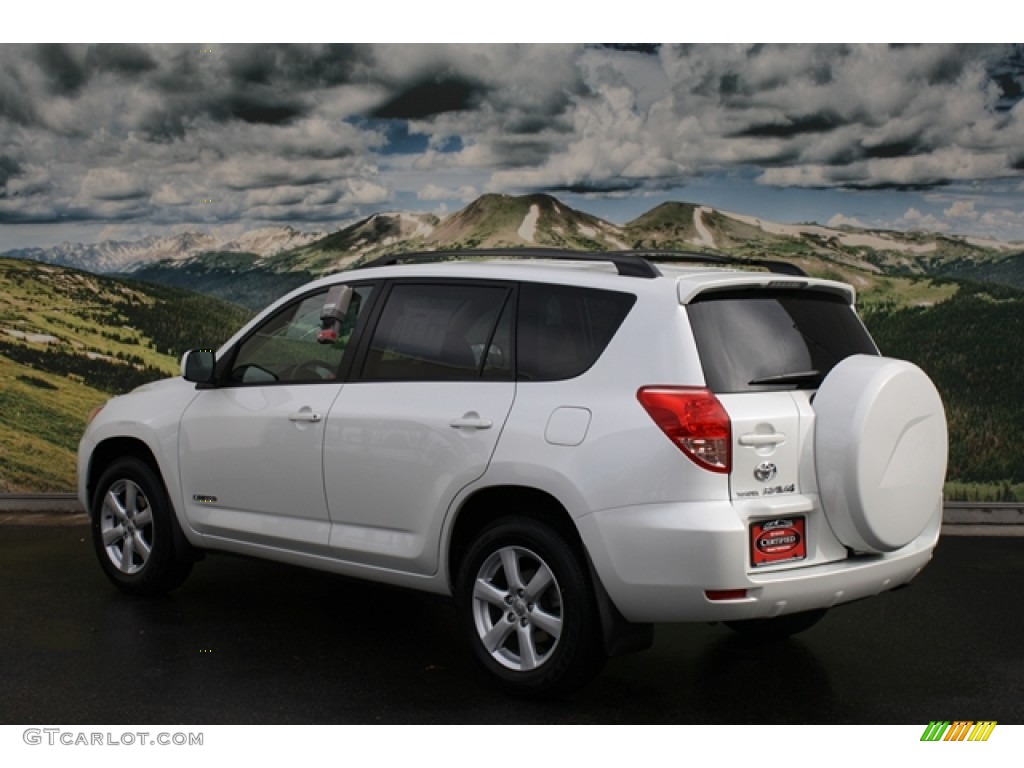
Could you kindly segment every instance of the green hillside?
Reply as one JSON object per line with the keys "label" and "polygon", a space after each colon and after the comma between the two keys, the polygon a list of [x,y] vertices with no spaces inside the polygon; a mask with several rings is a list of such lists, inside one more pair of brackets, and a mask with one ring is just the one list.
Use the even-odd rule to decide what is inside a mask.
{"label": "green hillside", "polygon": [[670,201],[659,205],[627,224],[623,230],[632,247],[637,248],[664,249],[679,248],[692,250],[696,248],[692,242],[698,234],[694,224],[694,212],[697,206],[687,203]]}
{"label": "green hillside", "polygon": [[181,353],[190,347],[219,345],[250,316],[248,312],[236,306],[182,290],[105,277],[29,261],[0,259],[0,492],[25,491],[72,491],[75,485],[75,451],[89,411],[113,395],[126,392],[146,382],[176,374]]}
{"label": "green hillside", "polygon": [[479,248],[521,247],[527,244],[515,234],[530,211],[531,204],[541,205],[550,199],[539,196],[510,197],[502,195],[487,194],[481,197],[447,219],[435,230],[434,239],[448,248],[462,249]]}
{"label": "green hillside", "polygon": [[131,279],[195,291],[256,311],[260,310],[287,292],[314,279],[314,274],[305,270],[281,270],[266,266],[255,254],[212,252],[190,259],[186,262],[162,261],[145,266],[131,273]]}
{"label": "green hillside", "polygon": [[1024,358],[1021,354],[1021,341],[1024,337],[1024,292],[996,285],[965,282],[951,299],[935,305],[897,308],[880,304],[864,313],[864,320],[884,355],[912,360],[930,375],[940,392],[946,407],[950,433],[949,480],[978,483],[1024,482],[1024,447],[1019,438],[1024,429],[1024,397],[1021,393],[1021,383],[1024,379]]}
{"label": "green hillside", "polygon": [[963,279],[1001,284],[1024,290],[1024,253],[1015,253],[1004,258],[985,261],[978,261],[967,259],[952,261],[941,266],[938,271],[949,276]]}
{"label": "green hillside", "polygon": [[0,492],[70,492],[75,488],[75,452],[89,410],[108,399],[109,394],[66,377],[34,369],[12,361],[0,352]]}
{"label": "green hillside", "polygon": [[317,275],[338,271],[392,252],[423,249],[423,237],[438,224],[439,219],[431,214],[390,214],[382,213],[373,215],[307,245],[279,253],[265,260],[266,267],[282,274],[298,270]]}

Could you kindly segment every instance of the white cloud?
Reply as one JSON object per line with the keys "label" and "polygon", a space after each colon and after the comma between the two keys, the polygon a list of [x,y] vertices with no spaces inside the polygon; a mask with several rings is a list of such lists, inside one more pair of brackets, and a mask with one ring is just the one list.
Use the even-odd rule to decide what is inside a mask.
{"label": "white cloud", "polygon": [[133,199],[148,196],[149,191],[147,180],[130,171],[114,168],[92,168],[87,171],[81,184],[80,190],[85,202],[91,199],[104,200],[118,200]]}
{"label": "white cloud", "polygon": [[427,184],[418,191],[417,198],[423,200],[444,200],[449,199],[453,196],[450,190],[438,186],[434,184]]}
{"label": "white cloud", "polygon": [[957,200],[949,207],[944,210],[944,215],[950,218],[959,219],[976,220],[979,214],[975,207],[974,201]]}
{"label": "white cloud", "polygon": [[997,208],[985,212],[978,218],[978,225],[982,228],[980,232],[988,234],[996,238],[1020,242],[1024,241],[1024,209]]}
{"label": "white cloud", "polygon": [[945,231],[949,229],[949,225],[944,221],[931,214],[924,213],[913,207],[908,209],[898,221],[900,227],[913,230],[934,231]]}
{"label": "white cloud", "polygon": [[349,205],[368,205],[389,202],[392,198],[391,194],[387,187],[369,179],[357,178],[350,178],[342,180],[341,185],[345,192],[343,199]]}
{"label": "white cloud", "polygon": [[858,228],[866,228],[866,225],[855,217],[850,217],[840,213],[837,213],[828,220],[827,225],[830,227],[839,227],[846,226]]}
{"label": "white cloud", "polygon": [[439,186],[435,184],[429,183],[420,188],[416,195],[417,199],[423,200],[436,201],[459,200],[466,202],[471,201],[479,196],[479,192],[474,186],[462,186],[456,189]]}
{"label": "white cloud", "polygon": [[[0,198],[0,223],[38,217],[150,217],[159,222],[209,221],[211,215],[254,217],[345,219],[360,207],[385,204],[397,194],[454,205],[484,191],[597,190],[606,195],[641,195],[719,174],[756,178],[761,187],[916,189],[955,182],[993,184],[1020,176],[1020,147],[1024,146],[1024,101],[1007,110],[990,65],[1005,55],[1001,46],[928,45],[900,47],[877,45],[724,45],[662,46],[656,54],[574,45],[223,46],[217,57],[200,58],[196,46],[151,46],[125,52],[112,64],[84,46],[41,54],[30,46],[0,46],[0,159],[6,163],[6,198]],[[405,109],[416,116],[407,122],[369,119],[375,109],[439,83],[464,96],[434,115],[428,97]],[[930,214],[937,223],[980,226],[991,207],[962,198]],[[389,141],[399,135],[418,152],[390,155]],[[198,199],[216,199],[215,209],[194,204]],[[905,224],[923,227],[920,211]]]}

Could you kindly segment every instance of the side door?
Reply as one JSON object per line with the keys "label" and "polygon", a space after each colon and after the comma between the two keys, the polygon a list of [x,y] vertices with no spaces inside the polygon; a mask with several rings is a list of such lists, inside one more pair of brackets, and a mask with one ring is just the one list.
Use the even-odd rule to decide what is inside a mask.
{"label": "side door", "polygon": [[452,499],[460,490],[485,474],[515,395],[512,326],[515,305],[512,286],[504,283],[393,282],[382,302],[372,332],[367,334],[351,377],[330,410],[325,441],[324,472],[331,522],[329,546],[332,556],[350,562],[420,574],[432,574],[437,568],[439,532]]}
{"label": "side door", "polygon": [[201,391],[183,415],[180,426],[180,460],[183,494],[190,524],[203,534],[255,544],[314,552],[325,550],[330,529],[322,472],[323,435],[327,415],[342,386],[340,375],[355,325],[373,287],[366,285],[357,288],[338,338],[332,343],[319,343],[320,317],[327,299],[327,288],[297,299],[266,319],[236,346],[219,367],[220,379],[216,387]]}

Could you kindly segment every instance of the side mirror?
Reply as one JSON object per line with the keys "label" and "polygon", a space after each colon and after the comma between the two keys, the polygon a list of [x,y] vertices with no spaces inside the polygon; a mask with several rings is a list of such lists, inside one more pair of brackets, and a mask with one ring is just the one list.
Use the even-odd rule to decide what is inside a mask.
{"label": "side mirror", "polygon": [[193,349],[184,354],[181,363],[181,374],[185,380],[199,384],[207,384],[212,381],[216,361],[214,351],[210,349]]}

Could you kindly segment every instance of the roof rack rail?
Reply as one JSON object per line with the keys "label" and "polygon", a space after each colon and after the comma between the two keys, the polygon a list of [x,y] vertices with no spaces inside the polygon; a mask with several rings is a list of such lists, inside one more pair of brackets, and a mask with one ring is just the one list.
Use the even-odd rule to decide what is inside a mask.
{"label": "roof rack rail", "polygon": [[529,248],[496,248],[494,249],[461,249],[420,252],[398,253],[383,256],[366,263],[359,265],[358,269],[385,266],[391,266],[403,263],[417,263],[472,258],[546,259],[572,261],[601,262],[613,264],[620,275],[645,278],[654,278],[662,275],[655,266],[641,257],[627,252],[589,252],[561,249]]}
{"label": "roof rack rail", "polygon": [[540,259],[612,263],[620,275],[625,276],[652,279],[663,275],[654,262],[668,262],[760,267],[775,273],[806,277],[806,273],[797,265],[782,261],[761,259],[745,259],[718,253],[677,251],[637,250],[591,252],[549,248],[496,248],[492,249],[457,249],[401,253],[386,255],[360,265],[356,269],[397,265],[403,263],[419,263],[474,258]]}
{"label": "roof rack rail", "polygon": [[742,258],[717,252],[703,251],[681,251],[633,250],[618,253],[635,255],[652,262],[670,262],[701,264],[718,264],[736,266],[753,266],[763,268],[774,273],[805,277],[807,273],[796,264],[779,260],[752,258]]}

